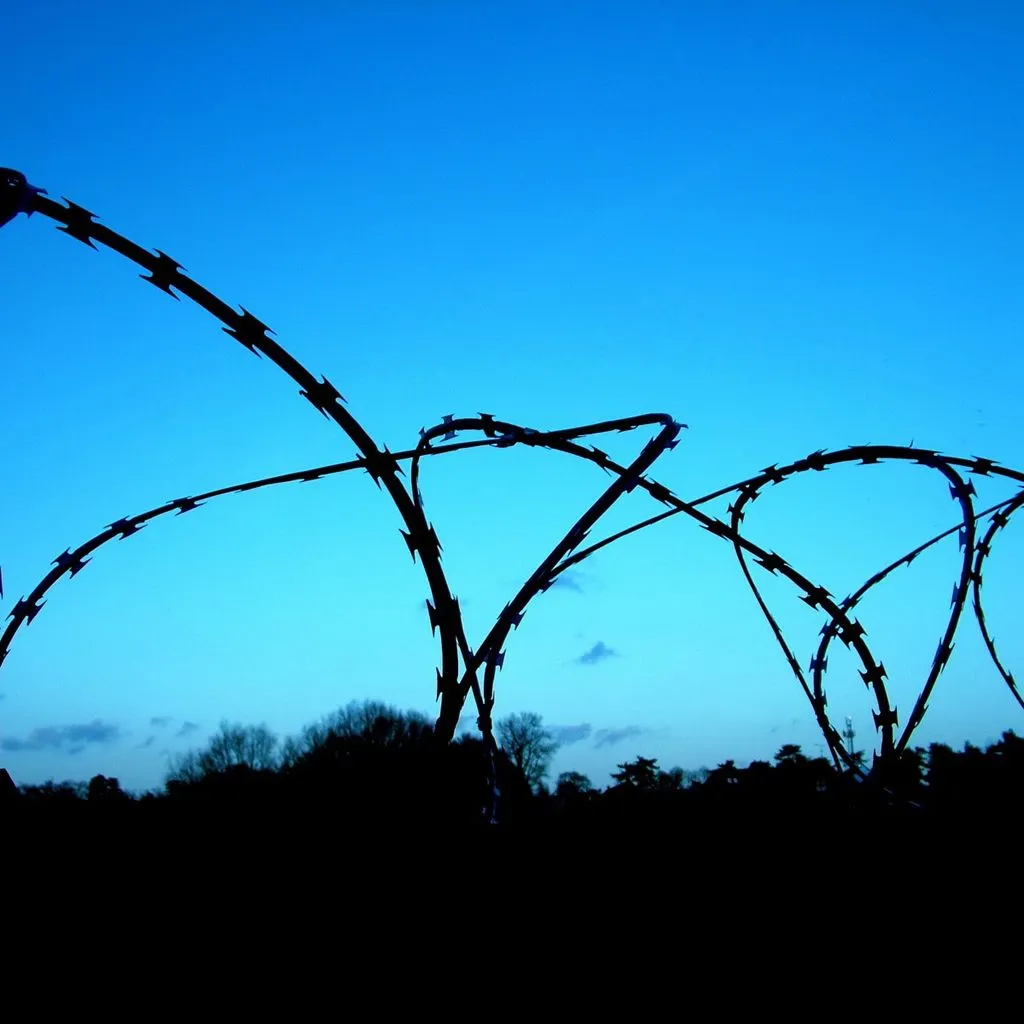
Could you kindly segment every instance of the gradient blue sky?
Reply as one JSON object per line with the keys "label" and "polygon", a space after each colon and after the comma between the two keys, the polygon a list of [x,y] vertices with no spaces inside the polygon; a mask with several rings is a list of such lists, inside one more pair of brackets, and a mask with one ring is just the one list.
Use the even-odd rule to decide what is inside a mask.
{"label": "gradient blue sky", "polygon": [[[254,311],[307,366],[330,377],[377,440],[402,448],[443,415],[485,411],[542,429],[652,411],[668,411],[691,427],[653,475],[686,498],[819,448],[866,442],[909,443],[1024,466],[1020,413],[1024,7],[1012,2],[455,2],[84,4],[41,1],[4,12],[2,162],[144,245],[166,250],[217,295]],[[0,759],[20,782],[113,773],[134,789],[159,783],[168,753],[202,741],[223,717],[291,732],[347,700],[373,697],[432,713],[435,649],[422,604],[427,589],[398,534],[399,516],[365,476],[355,475],[230,498],[110,546],[79,577],[59,584],[0,672]],[[42,218],[20,218],[0,232],[0,397],[6,445],[0,523],[5,615],[60,553],[122,516],[215,486],[351,457],[352,447],[269,363],[252,358],[203,313],[140,283],[131,264],[68,239]],[[815,723],[725,544],[679,517],[603,552],[537,601],[508,646],[496,712],[531,709],[572,738],[555,762],[604,782],[616,762],[641,754],[686,767],[769,756],[785,741],[819,752]],[[472,637],[482,637],[493,615],[607,480],[596,468],[528,449],[433,459],[425,468],[424,493]],[[956,518],[944,481],[919,467],[849,468],[791,482],[761,497],[747,516],[747,532],[839,596]],[[955,538],[903,570],[860,610],[898,706],[909,711],[939,637],[957,567]],[[968,620],[918,739],[986,742],[1023,722]],[[985,585],[991,623],[1009,663],[1024,664],[1018,589],[1024,547],[1013,525],[1001,539]],[[830,709],[870,739],[870,703],[849,656],[831,658]],[[768,577],[766,592],[806,665],[823,619]],[[661,508],[638,491],[608,518],[611,530]],[[601,446],[625,460],[646,438],[626,433]],[[1013,492],[978,486],[983,501]]]}

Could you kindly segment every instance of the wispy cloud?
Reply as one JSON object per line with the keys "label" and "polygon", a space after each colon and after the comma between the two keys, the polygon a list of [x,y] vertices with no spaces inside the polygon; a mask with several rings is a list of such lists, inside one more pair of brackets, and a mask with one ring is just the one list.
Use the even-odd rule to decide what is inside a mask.
{"label": "wispy cloud", "polygon": [[565,570],[556,577],[552,583],[550,589],[559,588],[582,594],[584,592],[583,582],[585,578],[583,574],[577,571],[571,570]]}
{"label": "wispy cloud", "polygon": [[588,723],[582,723],[577,725],[557,726],[550,727],[548,731],[557,742],[564,747],[588,739],[592,732],[592,726]]}
{"label": "wispy cloud", "polygon": [[150,720],[150,727],[161,729],[169,725],[172,720],[171,716],[153,716]]}
{"label": "wispy cloud", "polygon": [[200,729],[199,724],[191,721],[185,721],[176,732],[175,736],[179,738],[187,737],[189,735]]}
{"label": "wispy cloud", "polygon": [[106,745],[117,741],[123,734],[119,726],[97,719],[90,723],[61,726],[49,726],[37,728],[31,731],[27,737],[6,737],[0,740],[0,749],[12,752],[20,752],[50,750],[63,750],[69,754],[79,753],[89,744]]}
{"label": "wispy cloud", "polygon": [[592,648],[577,658],[576,663],[583,665],[589,665],[596,664],[608,658],[616,656],[617,652],[609,647],[602,641],[598,641]]}
{"label": "wispy cloud", "polygon": [[616,745],[626,739],[645,734],[648,730],[642,727],[632,725],[624,727],[599,729],[594,735],[594,748]]}

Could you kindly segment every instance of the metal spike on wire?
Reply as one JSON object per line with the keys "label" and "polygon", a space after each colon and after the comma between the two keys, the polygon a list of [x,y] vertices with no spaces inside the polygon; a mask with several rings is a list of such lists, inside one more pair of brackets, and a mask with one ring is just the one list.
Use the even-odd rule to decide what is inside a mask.
{"label": "metal spike on wire", "polygon": [[[686,502],[648,474],[660,457],[677,446],[683,425],[666,414],[648,414],[544,432],[482,413],[466,418],[446,413],[437,425],[422,429],[415,448],[394,452],[376,443],[347,408],[347,401],[325,375],[315,376],[271,337],[272,329],[244,307],[233,308],[186,275],[184,267],[159,249],[145,249],[97,221],[96,215],[68,200],[61,206],[15,170],[0,169],[0,228],[19,215],[37,213],[54,221],[62,232],[94,249],[103,245],[141,267],[141,278],[176,299],[188,298],[221,322],[222,330],[250,352],[273,363],[299,386],[299,394],[323,417],[334,422],[356,446],[357,456],[348,461],[231,485],[173,500],[146,512],[118,519],[79,547],[66,549],[30,593],[16,602],[0,637],[0,667],[17,633],[37,617],[51,588],[62,578],[76,576],[104,544],[133,536],[154,519],[195,510],[213,499],[282,484],[313,481],[361,468],[390,498],[400,516],[403,540],[426,576],[428,621],[441,646],[436,691],[441,704],[434,731],[445,742],[452,740],[465,702],[472,693],[490,764],[491,788],[487,819],[496,820],[498,798],[496,746],[492,723],[496,672],[503,666],[510,632],[519,628],[530,602],[551,587],[559,575],[614,542],[682,513],[731,545],[755,599],[808,701],[836,764],[860,775],[864,767],[829,717],[824,683],[829,645],[838,637],[861,662],[860,676],[872,694],[880,747],[873,768],[883,768],[906,750],[941,673],[948,664],[968,594],[988,652],[1019,705],[1024,701],[989,632],[982,601],[983,570],[996,535],[1024,503],[1024,492],[978,513],[974,507],[975,487],[968,474],[1024,483],[1024,474],[984,457],[952,457],[909,445],[856,445],[833,453],[821,449],[787,465],[773,464],[752,477]],[[459,605],[442,567],[442,544],[426,515],[420,484],[421,460],[481,447],[504,448],[522,445],[588,461],[612,478],[601,495],[579,516],[506,605],[479,646],[469,645]],[[842,464],[865,465],[904,461],[942,474],[960,511],[960,521],[877,573],[841,602],[779,554],[753,543],[741,533],[748,507],[764,490],[809,472],[820,474]],[[924,685],[898,736],[899,715],[889,700],[884,666],[869,650],[866,628],[853,616],[864,595],[925,550],[956,532],[963,558],[952,594],[950,612]],[[807,678],[753,577],[749,559],[765,571],[790,582],[808,607],[822,611],[827,618]],[[624,494],[642,490],[666,510],[583,547],[593,530]],[[607,433],[645,428],[657,430],[629,465],[621,465],[588,441]],[[728,521],[706,514],[701,507],[720,497],[729,497]],[[981,539],[977,539],[979,521],[991,520]],[[404,463],[409,463],[408,487],[402,481]]]}

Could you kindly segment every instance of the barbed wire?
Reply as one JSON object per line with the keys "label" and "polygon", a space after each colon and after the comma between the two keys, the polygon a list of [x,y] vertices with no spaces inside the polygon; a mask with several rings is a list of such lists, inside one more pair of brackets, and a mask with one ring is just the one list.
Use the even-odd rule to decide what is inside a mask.
{"label": "barbed wire", "polygon": [[[124,256],[146,271],[138,276],[175,298],[189,297],[223,324],[222,330],[258,357],[266,357],[299,385],[301,396],[349,437],[358,449],[354,459],[230,485],[180,498],[114,522],[77,547],[64,549],[38,584],[15,603],[0,639],[0,667],[5,662],[16,634],[33,622],[59,579],[75,577],[105,544],[133,536],[156,518],[190,512],[216,498],[363,469],[391,499],[402,520],[401,534],[415,563],[418,558],[428,586],[427,615],[441,651],[435,689],[440,705],[435,730],[445,742],[453,739],[465,702],[472,693],[491,766],[491,803],[486,812],[494,819],[498,796],[492,716],[496,674],[504,664],[507,638],[521,624],[530,603],[563,573],[613,543],[682,513],[731,545],[748,586],[809,703],[836,764],[862,775],[863,767],[828,716],[824,681],[829,646],[836,637],[861,661],[860,676],[874,698],[873,718],[880,740],[874,766],[883,766],[902,755],[924,716],[935,685],[949,661],[968,594],[989,656],[1022,709],[1024,701],[990,634],[982,601],[983,570],[995,536],[1024,503],[1024,491],[978,512],[972,476],[997,477],[1024,485],[1024,472],[1006,468],[987,458],[947,456],[911,445],[861,445],[830,453],[822,449],[785,466],[772,465],[744,480],[686,502],[647,474],[664,453],[676,447],[683,425],[667,414],[654,413],[544,432],[482,413],[472,417],[444,416],[441,422],[422,431],[416,448],[394,452],[378,446],[346,406],[347,402],[325,376],[316,377],[270,336],[270,328],[242,306],[239,313],[186,275],[183,266],[158,249],[150,252],[98,222],[91,212],[66,199],[62,207],[15,170],[0,169],[0,227],[20,213],[38,213],[56,222],[59,230],[94,249],[98,243]],[[561,538],[517,591],[475,650],[466,636],[459,602],[450,589],[443,567],[441,542],[426,514],[420,483],[422,459],[478,448],[507,448],[516,446],[534,447],[588,461],[612,477],[607,487]],[[749,540],[740,530],[748,507],[765,490],[807,473],[821,473],[841,464],[867,465],[905,461],[941,473],[960,512],[960,521],[883,569],[841,601],[778,554]],[[924,685],[898,736],[898,712],[888,697],[885,666],[874,657],[865,638],[867,629],[852,615],[865,595],[901,566],[956,532],[963,554],[947,620]],[[805,673],[751,573],[750,558],[763,569],[794,584],[805,604],[826,614],[819,645]],[[591,532],[623,495],[641,489],[668,509],[583,547]],[[621,465],[585,439],[643,428],[659,428],[630,464]],[[702,511],[705,504],[729,496],[728,521]],[[988,527],[978,541],[978,523],[991,517]],[[482,439],[458,440],[467,432],[481,433]],[[409,463],[409,487],[401,481]]]}

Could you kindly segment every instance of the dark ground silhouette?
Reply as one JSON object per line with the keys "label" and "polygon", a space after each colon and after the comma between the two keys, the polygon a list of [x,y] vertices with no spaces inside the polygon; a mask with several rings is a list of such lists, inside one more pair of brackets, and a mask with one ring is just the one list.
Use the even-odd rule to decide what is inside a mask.
{"label": "dark ground silhouette", "polygon": [[551,787],[532,787],[509,755],[499,757],[500,823],[487,825],[488,756],[479,738],[439,744],[425,719],[369,704],[353,705],[277,749],[274,766],[252,767],[243,758],[264,758],[266,745],[238,727],[224,726],[205,749],[180,759],[162,792],[128,795],[114,778],[23,787],[0,798],[0,861],[6,873],[9,912],[23,901],[34,915],[47,903],[46,922],[64,921],[84,893],[98,922],[107,921],[122,934],[175,933],[187,951],[198,934],[230,951],[240,942],[264,944],[274,957],[353,949],[384,959],[397,939],[421,956],[457,954],[490,962],[494,942],[518,935],[526,947],[567,937],[574,957],[601,964],[619,944],[663,947],[673,978],[690,972],[688,957],[713,955],[720,969],[778,954],[811,962],[868,944],[892,943],[898,962],[928,944],[927,920],[963,920],[966,936],[1003,926],[1016,890],[1017,815],[1024,776],[1024,740],[1009,732],[989,748],[934,746],[907,756],[896,779],[860,782],[789,745],[770,762],[724,763],[707,772],[662,771],[655,760],[639,756],[622,763],[608,788],[596,790],[580,772],[564,772]]}
{"label": "dark ground silhouette", "polygon": [[438,742],[427,719],[373,702],[350,705],[281,745],[265,728],[223,725],[206,748],[182,756],[172,765],[164,790],[137,796],[124,792],[116,779],[98,775],[87,782],[0,787],[0,818],[9,834],[72,830],[76,836],[152,835],[157,843],[193,840],[206,849],[284,842],[293,848],[327,839],[351,854],[400,837],[413,843],[451,840],[525,846],[539,852],[572,845],[598,848],[658,846],[711,869],[716,850],[770,846],[774,854],[801,856],[837,844],[847,852],[910,846],[971,836],[988,844],[1013,830],[1024,782],[1024,741],[1011,731],[985,750],[968,744],[960,752],[940,744],[909,751],[885,777],[858,780],[822,758],[807,758],[796,745],[783,746],[773,760],[739,768],[731,761],[696,773],[660,769],[656,760],[639,756],[620,765],[607,789],[597,789],[580,772],[564,772],[550,789],[541,782],[555,748],[537,716],[521,716],[534,730],[505,730],[515,748],[497,757],[500,821],[489,825],[483,812],[488,802],[488,755],[482,740],[467,737],[450,744]]}

